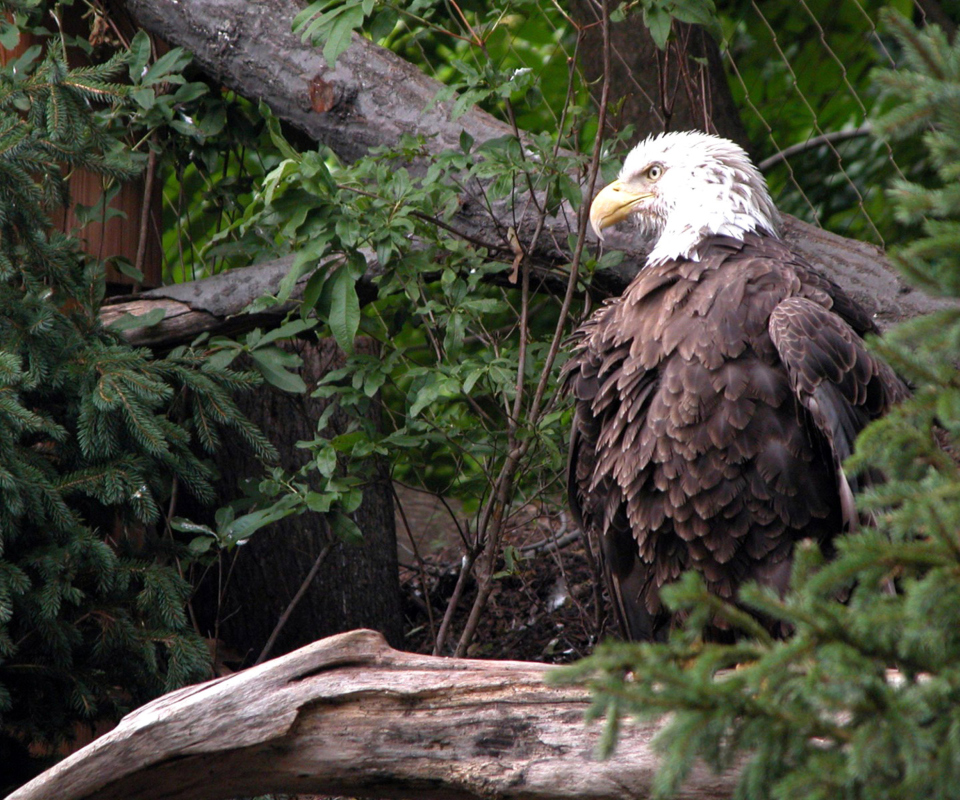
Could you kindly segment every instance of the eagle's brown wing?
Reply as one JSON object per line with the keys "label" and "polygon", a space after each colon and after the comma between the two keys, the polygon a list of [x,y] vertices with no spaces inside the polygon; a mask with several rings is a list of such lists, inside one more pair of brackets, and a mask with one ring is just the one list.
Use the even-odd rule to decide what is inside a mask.
{"label": "eagle's brown wing", "polygon": [[697,259],[668,262],[643,270],[622,297],[600,310],[578,331],[575,349],[564,370],[565,384],[576,400],[568,479],[571,505],[584,530],[600,545],[607,581],[624,633],[635,640],[664,637],[673,619],[660,602],[659,590],[689,568],[701,573],[712,592],[731,601],[744,581],[757,581],[782,591],[787,585],[794,542],[808,538],[825,545],[856,520],[852,482],[840,470],[861,428],[907,394],[904,386],[884,364],[870,355],[860,335],[875,329],[869,316],[838,287],[815,273],[780,241],[751,235],[740,241],[719,237],[705,241]]}
{"label": "eagle's brown wing", "polygon": [[794,394],[810,415],[811,421],[829,443],[842,505],[845,529],[856,528],[857,520],[852,495],[858,488],[855,478],[846,476],[841,464],[853,451],[855,439],[866,424],[886,413],[891,406],[906,398],[910,391],[888,365],[871,355],[859,335],[837,314],[804,297],[789,297],[779,304],[771,314],[768,326],[771,338],[787,371]]}
{"label": "eagle's brown wing", "polygon": [[[597,470],[598,443],[603,435],[603,415],[595,411],[600,403],[611,416],[618,414],[623,393],[611,391],[610,373],[619,368],[629,352],[629,343],[614,345],[603,355],[594,350],[584,349],[567,364],[564,373],[567,389],[575,400],[568,464],[568,494],[571,510],[579,527],[590,535],[592,545],[596,547],[619,627],[627,638],[638,641],[651,640],[667,618],[665,612],[654,615],[637,599],[646,596],[652,581],[657,583],[657,567],[638,559],[637,546],[626,512],[626,504],[621,487],[610,473]],[[643,420],[657,382],[656,370],[641,371],[634,374],[629,393],[630,408],[624,410],[632,419]],[[680,553],[664,553],[661,562],[675,564],[674,579],[680,570]],[[584,331],[591,329],[597,322],[596,318],[586,324]],[[600,396],[603,386],[608,390]]]}

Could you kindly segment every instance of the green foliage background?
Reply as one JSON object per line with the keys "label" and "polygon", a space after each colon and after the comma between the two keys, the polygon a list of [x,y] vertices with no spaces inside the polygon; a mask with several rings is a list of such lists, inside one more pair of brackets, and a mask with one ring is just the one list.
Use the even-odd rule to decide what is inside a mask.
{"label": "green foliage background", "polygon": [[[202,352],[182,347],[161,360],[125,344],[117,332],[105,329],[97,319],[105,288],[104,264],[80,251],[76,238],[51,231],[49,215],[67,202],[66,175],[81,167],[101,176],[107,187],[140,172],[143,158],[124,141],[131,125],[142,128],[130,96],[147,90],[151,78],[141,36],[132,48],[91,67],[69,68],[56,38],[44,51],[35,45],[0,71],[0,738],[12,737],[24,743],[54,744],[73,734],[75,722],[116,715],[160,693],[209,675],[207,648],[188,623],[185,606],[191,590],[174,566],[161,512],[176,486],[203,501],[212,502],[212,472],[202,457],[217,447],[224,427],[266,456],[270,445],[238,412],[231,394],[256,383],[255,376],[212,366]],[[0,3],[15,16],[0,32],[5,47],[16,43],[17,29],[42,24],[36,2]]]}
{"label": "green foliage background", "polygon": [[[534,184],[579,206],[579,188],[566,177],[577,165],[552,155],[556,145],[585,153],[596,133],[595,108],[576,68],[576,27],[558,6],[531,1],[449,7],[432,4],[323,1],[307,6],[295,24],[304,36],[313,37],[331,62],[347,44],[349,31],[359,28],[413,61],[450,87],[438,100],[458,93],[460,109],[474,103],[538,135],[536,170],[504,141],[445,155],[423,179],[389,168],[391,161],[416,157],[416,142],[408,142],[396,154],[377,154],[355,165],[342,165],[327,151],[292,157],[240,101],[228,113],[218,104],[183,111],[197,126],[190,134],[199,141],[201,127],[217,131],[199,151],[191,147],[190,185],[197,199],[179,219],[218,220],[218,230],[204,246],[203,231],[194,221],[190,238],[200,255],[188,272],[195,277],[226,264],[297,251],[299,276],[320,259],[353,249],[351,266],[333,270],[320,313],[343,346],[357,330],[402,351],[379,366],[357,366],[356,384],[385,389],[394,442],[406,442],[406,450],[394,454],[398,477],[427,475],[427,486],[476,502],[484,484],[483,465],[455,450],[464,433],[490,427],[467,399],[463,386],[510,404],[519,347],[516,336],[489,341],[477,329],[502,330],[505,318],[519,318],[519,292],[491,290],[475,278],[509,262],[509,255],[479,252],[437,229],[432,218],[448,223],[458,201],[454,187],[474,177],[495,178],[492,200],[500,199],[531,176]],[[766,3],[760,16],[746,3],[719,3],[714,19],[742,79],[730,79],[761,157],[824,132],[862,125],[877,101],[869,82],[869,71],[889,59],[889,37],[875,35],[878,10],[891,4],[877,1],[855,4]],[[900,236],[877,187],[897,172],[895,164],[917,164],[914,145],[904,145],[892,161],[889,147],[870,136],[839,144],[840,163],[823,147],[773,169],[770,180],[783,208],[842,233],[892,243]],[[379,266],[406,281],[415,262],[421,275],[417,289],[395,282],[379,286],[384,312],[360,306],[348,284],[361,274],[360,249],[366,247],[383,257]],[[710,18],[712,3],[644,3],[647,16],[669,13],[681,19]],[[231,143],[234,127],[222,125],[242,108],[238,129],[251,149],[240,159]],[[562,450],[563,420],[558,416],[545,446]],[[556,325],[549,304],[537,318],[546,336]],[[460,364],[461,341],[476,343],[475,360]],[[409,253],[406,236],[424,237],[429,245]],[[321,274],[316,273],[307,303],[320,299]],[[498,446],[480,436],[478,454],[492,454]],[[824,37],[839,57],[823,62]],[[479,305],[458,305],[454,298],[464,291]],[[607,143],[606,152],[624,151],[631,141]],[[442,422],[417,419],[445,407]],[[604,163],[605,176],[615,171],[615,160]],[[503,355],[490,364],[484,354],[493,351]],[[397,304],[417,300],[399,316]],[[375,445],[364,441],[356,452],[361,455]],[[212,129],[207,115],[220,121]]]}
{"label": "green foliage background", "polygon": [[[564,200],[577,212],[597,129],[593,99],[577,68],[577,27],[558,6],[527,0],[505,4],[376,3],[371,0],[324,0],[308,5],[293,24],[296,30],[322,48],[329,63],[348,45],[350,31],[358,28],[403,53],[446,84],[437,99],[455,99],[455,114],[475,103],[534,135],[526,152],[512,136],[479,145],[465,138],[459,149],[430,159],[415,140],[347,166],[324,148],[302,154],[281,138],[278,125],[266,120],[279,159],[241,213],[215,237],[216,245],[263,255],[296,252],[296,268],[277,299],[284,300],[295,279],[310,277],[301,314],[313,312],[348,353],[356,333],[372,337],[382,347],[382,357],[351,356],[345,368],[327,378],[317,392],[358,410],[356,427],[343,437],[310,445],[326,463],[333,451],[356,462],[375,452],[390,456],[394,477],[464,501],[474,515],[467,550],[469,567],[500,533],[486,526],[528,501],[561,505],[565,442],[569,423],[554,384],[555,346],[583,311],[575,304],[562,319],[559,301],[539,298],[532,314],[522,289],[491,278],[509,271],[512,253],[481,247],[449,233],[462,188],[474,180],[486,181],[488,202],[537,203],[535,192],[546,192],[541,214],[556,213]],[[891,3],[828,4],[748,3],[651,2],[617,10],[621,19],[636,11],[663,41],[668,37],[670,19],[708,22],[723,38],[731,79],[761,156],[826,133],[864,125],[884,107],[870,83],[871,69],[892,63],[899,50],[890,35],[877,30],[879,11]],[[783,208],[840,232],[891,244],[903,235],[877,187],[897,174],[919,178],[924,167],[916,143],[893,144],[860,134],[830,151],[823,145],[773,168],[770,181]],[[378,265],[377,301],[361,307],[356,283],[372,260]],[[632,144],[629,131],[603,145],[605,178],[615,172],[617,154]],[[362,418],[378,391],[385,404],[386,426],[375,431]],[[584,251],[579,297],[598,264]],[[522,450],[522,468],[505,480]],[[425,166],[425,172],[405,168],[412,161]]]}

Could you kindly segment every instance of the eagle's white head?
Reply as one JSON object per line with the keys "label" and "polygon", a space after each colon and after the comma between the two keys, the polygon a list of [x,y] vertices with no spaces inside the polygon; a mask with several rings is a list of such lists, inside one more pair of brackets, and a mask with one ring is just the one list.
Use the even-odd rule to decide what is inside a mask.
{"label": "eagle's white head", "polygon": [[697,245],[708,236],[723,235],[741,239],[751,231],[779,237],[780,216],[771,198],[764,179],[740,146],[728,140],[696,131],[653,135],[637,145],[627,156],[618,179],[604,188],[593,201],[590,212],[591,226],[602,240],[602,229],[629,218],[636,222],[653,245],[646,264],[653,265],[681,257],[698,260]]}

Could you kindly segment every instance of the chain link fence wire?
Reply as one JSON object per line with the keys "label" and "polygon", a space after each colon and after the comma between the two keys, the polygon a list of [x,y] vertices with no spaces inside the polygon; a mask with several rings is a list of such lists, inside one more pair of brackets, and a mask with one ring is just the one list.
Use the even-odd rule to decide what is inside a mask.
{"label": "chain link fence wire", "polygon": [[883,103],[873,86],[872,73],[875,68],[897,68],[897,47],[879,25],[880,10],[891,6],[924,25],[927,15],[919,2],[882,3],[869,0],[798,0],[792,5],[752,2],[741,5],[739,22],[723,49],[725,64],[747,129],[764,154],[758,165],[767,177],[782,210],[841,234],[887,246],[899,235],[882,192],[892,178],[910,174],[914,154],[909,147],[897,150],[874,136],[871,121]]}
{"label": "chain link fence wire", "polygon": [[[881,24],[882,10],[892,8],[921,26],[935,22],[951,33],[956,26],[936,0],[716,0],[723,36],[720,46],[724,70],[757,161],[781,210],[837,233],[887,247],[911,235],[895,222],[883,191],[895,177],[917,178],[921,152],[916,145],[898,143],[895,147],[875,136],[871,122],[885,103],[874,87],[873,70],[898,67],[898,45]],[[472,36],[490,31],[492,24],[473,26],[455,12],[446,19],[457,24],[462,39],[456,48],[463,59],[498,66],[508,63],[529,68],[537,78],[527,97],[515,99],[516,121],[520,129],[564,132],[568,147],[591,141],[596,128],[569,111],[587,108],[595,113],[583,67],[584,59],[600,57],[582,47],[583,18],[573,19],[562,3],[553,3],[538,17],[533,13],[544,6],[520,2],[499,14],[482,49],[471,43]],[[652,116],[658,117],[657,89],[631,76],[628,90],[646,99]],[[615,63],[632,64],[636,54],[615,45],[611,57]],[[678,46],[684,47],[688,37],[677,36]],[[590,5],[599,18],[599,0]]]}
{"label": "chain link fence wire", "polygon": [[[757,162],[781,210],[842,235],[887,247],[913,235],[895,222],[883,192],[894,177],[920,178],[921,149],[908,143],[892,146],[873,135],[871,121],[883,106],[871,76],[876,68],[897,68],[898,46],[880,23],[882,10],[892,7],[920,25],[937,23],[951,33],[956,25],[936,0],[715,0],[723,36],[719,44],[724,72]],[[429,75],[464,92],[486,81],[492,87],[506,75],[516,77],[517,90],[506,93],[494,92],[480,100],[481,107],[514,124],[519,131],[559,134],[561,146],[587,152],[596,133],[596,106],[584,65],[602,56],[583,44],[590,12],[600,18],[601,0],[578,0],[574,3],[528,0],[470,5],[447,0],[440,4],[421,4],[417,15],[403,17],[383,43],[420,66]],[[248,179],[245,169],[237,179],[228,164],[195,159],[194,194],[233,199],[231,180]],[[655,124],[668,125],[660,111],[655,80],[628,73],[626,90],[643,99]],[[180,229],[193,229],[198,225],[182,195],[174,205]],[[635,64],[636,52],[615,44],[610,58],[618,65]],[[681,33],[673,46],[683,48],[694,38]],[[185,183],[173,181],[167,191],[184,193]],[[194,276],[221,268],[215,259]],[[604,170],[605,180],[613,176],[613,158]],[[692,70],[687,80],[698,82],[703,76]],[[177,236],[179,244],[195,237]],[[629,13],[640,14],[636,2]]]}

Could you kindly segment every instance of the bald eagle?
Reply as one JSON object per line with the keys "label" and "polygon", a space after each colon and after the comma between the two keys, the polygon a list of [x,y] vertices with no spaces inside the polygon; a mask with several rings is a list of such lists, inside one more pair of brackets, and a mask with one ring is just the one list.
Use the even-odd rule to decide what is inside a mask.
{"label": "bald eagle", "polygon": [[878,330],[866,311],[796,253],[780,238],[780,217],[761,175],[735,143],[696,131],[648,137],[628,154],[618,179],[599,192],[590,209],[591,224],[601,240],[605,228],[627,219],[635,222],[653,245],[645,266],[621,296],[600,308],[578,331],[562,379],[575,401],[568,476],[569,497],[574,517],[599,545],[607,582],[623,634],[635,640],[662,640],[675,622],[660,601],[660,589],[688,570],[698,571],[714,594],[733,601],[745,580],[786,590],[795,542],[809,538],[829,550],[833,537],[858,525],[854,499],[858,481],[841,469],[861,429],[907,395],[907,388],[887,365],[869,353],[861,337]]}

